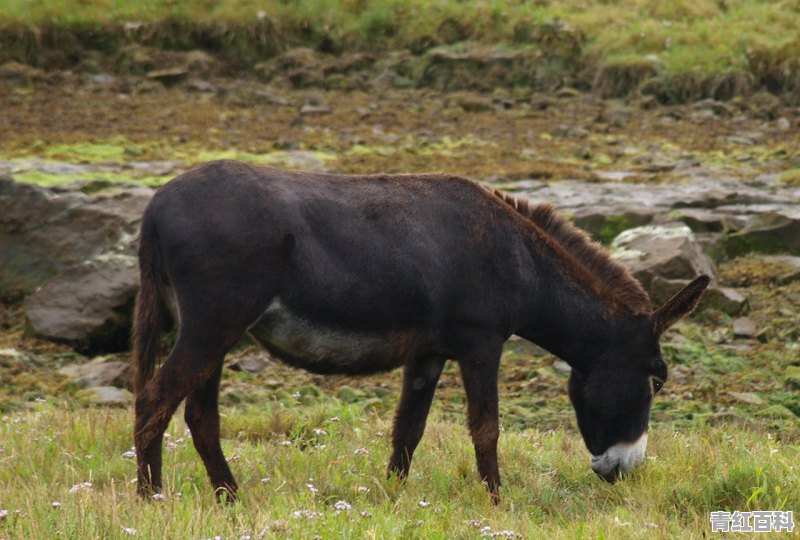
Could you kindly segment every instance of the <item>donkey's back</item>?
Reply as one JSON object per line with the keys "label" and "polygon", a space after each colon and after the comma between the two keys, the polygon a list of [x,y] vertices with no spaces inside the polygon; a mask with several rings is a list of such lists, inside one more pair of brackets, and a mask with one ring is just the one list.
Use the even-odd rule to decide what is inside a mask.
{"label": "donkey's back", "polygon": [[276,356],[290,363],[320,373],[366,373],[393,368],[420,354],[453,356],[460,337],[452,334],[460,320],[472,325],[511,326],[514,318],[514,292],[519,279],[513,262],[524,254],[515,240],[510,210],[485,188],[458,177],[389,175],[360,177],[283,171],[227,161],[206,164],[173,180],[156,194],[143,219],[142,251],[160,250],[165,297],[182,329],[186,324],[211,325],[194,319],[216,318],[214,327],[234,335],[246,330]]}

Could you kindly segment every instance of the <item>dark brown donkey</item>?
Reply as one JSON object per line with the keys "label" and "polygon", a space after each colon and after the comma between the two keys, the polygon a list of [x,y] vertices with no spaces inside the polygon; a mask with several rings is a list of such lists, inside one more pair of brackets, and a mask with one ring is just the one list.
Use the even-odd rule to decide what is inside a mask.
{"label": "dark brown donkey", "polygon": [[[162,488],[162,435],[179,403],[186,398],[185,418],[214,488],[232,500],[238,488],[220,448],[218,391],[225,353],[247,333],[284,362],[317,373],[369,374],[404,367],[403,387],[394,425],[389,472],[405,477],[423,432],[437,381],[447,358],[459,363],[467,398],[468,420],[480,477],[496,502],[500,483],[497,458],[498,424],[498,371],[503,343],[514,333],[542,346],[572,365],[569,392],[594,470],[610,482],[643,459],[651,401],[668,376],[657,341],[666,328],[693,310],[710,280],[702,275],[655,312],[645,292],[628,271],[548,205],[534,206],[462,178],[426,175],[358,177],[284,171],[219,160],[174,178],[157,192],[142,217],[140,247],[141,289],[137,298],[134,333],[136,373],[135,442],[137,451],[139,491],[144,494]],[[155,370],[161,328],[170,313],[179,326],[176,345],[160,369]]]}

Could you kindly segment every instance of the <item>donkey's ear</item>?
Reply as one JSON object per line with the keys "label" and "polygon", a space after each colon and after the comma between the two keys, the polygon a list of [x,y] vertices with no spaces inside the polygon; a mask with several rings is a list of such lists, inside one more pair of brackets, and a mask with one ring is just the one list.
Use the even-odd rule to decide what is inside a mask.
{"label": "donkey's ear", "polygon": [[652,317],[653,327],[656,335],[660,335],[676,322],[691,313],[697,306],[705,290],[711,282],[711,278],[704,273],[696,278],[679,292],[672,297],[662,306],[653,312]]}

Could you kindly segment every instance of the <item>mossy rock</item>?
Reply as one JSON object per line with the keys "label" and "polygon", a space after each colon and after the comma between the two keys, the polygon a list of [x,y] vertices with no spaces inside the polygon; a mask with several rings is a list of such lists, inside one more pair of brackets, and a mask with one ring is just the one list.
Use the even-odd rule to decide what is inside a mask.
{"label": "mossy rock", "polygon": [[729,235],[726,242],[726,251],[729,256],[734,257],[752,252],[771,253],[789,253],[795,255],[800,254],[800,219],[772,212],[755,215],[748,224],[739,232]]}

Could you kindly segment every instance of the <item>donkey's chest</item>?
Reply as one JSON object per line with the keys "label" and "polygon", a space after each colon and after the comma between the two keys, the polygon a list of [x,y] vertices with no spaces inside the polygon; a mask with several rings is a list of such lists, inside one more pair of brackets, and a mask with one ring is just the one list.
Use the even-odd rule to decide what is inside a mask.
{"label": "donkey's chest", "polygon": [[398,332],[380,333],[338,328],[334,325],[317,322],[292,311],[278,299],[274,299],[259,319],[249,328],[249,332],[261,345],[287,363],[316,372],[327,373],[366,373],[387,370],[401,365],[412,350],[409,340],[398,339]]}

